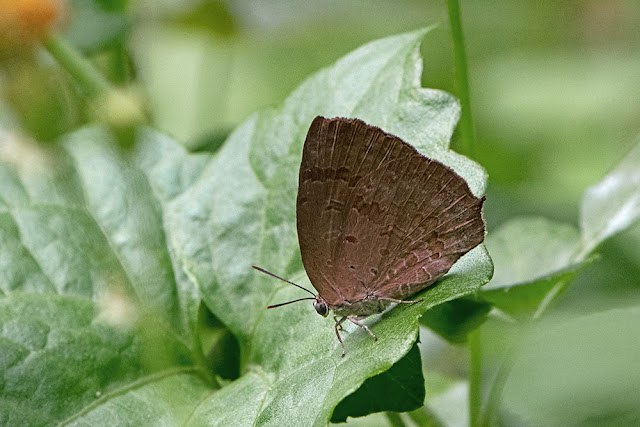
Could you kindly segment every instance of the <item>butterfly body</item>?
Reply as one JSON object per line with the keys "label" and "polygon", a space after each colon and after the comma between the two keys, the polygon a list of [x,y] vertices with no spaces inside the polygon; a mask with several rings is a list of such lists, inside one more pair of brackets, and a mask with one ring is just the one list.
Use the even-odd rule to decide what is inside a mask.
{"label": "butterfly body", "polygon": [[338,316],[351,316],[364,317],[383,312],[387,308],[391,301],[382,300],[373,295],[368,295],[364,297],[350,302],[346,300],[334,305],[328,304],[328,308],[332,310]]}

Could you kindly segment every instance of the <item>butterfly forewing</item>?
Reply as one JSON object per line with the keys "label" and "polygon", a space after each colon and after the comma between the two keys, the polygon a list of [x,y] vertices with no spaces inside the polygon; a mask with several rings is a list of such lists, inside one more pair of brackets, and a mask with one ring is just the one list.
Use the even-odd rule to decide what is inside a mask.
{"label": "butterfly forewing", "polygon": [[334,262],[334,253],[341,244],[342,232],[347,220],[346,201],[359,179],[358,174],[364,159],[368,162],[369,153],[363,151],[362,136],[358,131],[358,127],[344,120],[328,120],[317,116],[311,125],[304,145],[302,162],[300,169],[297,205],[297,225],[299,241],[303,263],[313,285],[328,303],[334,305],[344,301],[345,296],[351,296],[364,292],[365,288],[355,280],[343,284],[337,280]]}
{"label": "butterfly forewing", "polygon": [[424,288],[446,273],[457,259],[484,240],[484,222],[481,215],[482,200],[472,194],[463,178],[444,165],[421,155],[415,149],[398,138],[359,120],[338,118],[329,120],[318,116],[311,125],[303,150],[297,205],[298,233],[303,262],[312,284],[330,305],[337,306],[346,301],[356,301],[368,295],[390,298],[402,299]]}

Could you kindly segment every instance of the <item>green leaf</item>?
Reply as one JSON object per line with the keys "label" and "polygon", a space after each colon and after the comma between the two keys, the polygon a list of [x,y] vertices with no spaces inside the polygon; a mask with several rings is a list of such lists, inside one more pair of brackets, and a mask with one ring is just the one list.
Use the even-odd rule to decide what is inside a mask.
{"label": "green leaf", "polygon": [[497,230],[487,236],[486,243],[496,267],[494,275],[490,283],[484,287],[482,291],[510,286],[515,284],[531,282],[535,279],[542,278],[562,269],[576,262],[576,256],[580,249],[580,234],[573,226],[543,218],[529,217],[522,217],[508,221]]}
{"label": "green leaf", "polygon": [[426,312],[420,319],[421,324],[426,326],[446,340],[453,343],[461,344],[467,342],[467,335],[486,321],[488,313],[491,309],[491,304],[479,300],[468,298],[460,298],[437,306]]}
{"label": "green leaf", "polygon": [[[4,151],[0,164],[0,267],[2,272],[0,306],[0,371],[3,382],[0,397],[0,418],[4,424],[50,425],[76,416],[96,404],[133,389],[147,378],[159,378],[179,373],[190,376],[203,387],[208,388],[198,371],[192,350],[193,324],[181,307],[196,301],[179,297],[164,237],[160,213],[148,185],[138,171],[113,152],[113,147],[102,132],[92,130],[78,133],[69,140],[74,142],[72,156],[56,147],[33,146],[21,140],[8,147],[18,155]],[[74,157],[83,163],[74,165]]]}
{"label": "green leaf", "polygon": [[579,271],[594,260],[593,251],[601,242],[635,223],[640,215],[640,145],[637,145],[617,167],[598,184],[588,189],[584,195],[581,210],[581,233],[572,226],[539,218],[519,218],[510,221],[488,236],[486,242],[497,269],[491,281],[481,292],[484,298],[512,316],[524,318],[541,315],[550,303],[566,286]]}
{"label": "green leaf", "polygon": [[581,250],[579,233],[573,226],[541,218],[529,218],[525,217],[512,220],[487,237],[486,243],[496,267],[496,273],[490,283],[481,289],[481,297],[512,317],[522,320],[539,317],[545,312],[549,305],[566,287],[579,271],[594,261],[598,257],[592,256],[585,259],[580,254]]}
{"label": "green leaf", "polygon": [[366,380],[356,392],[346,397],[335,409],[331,418],[331,423],[346,422],[347,417],[361,417],[376,412],[385,411],[404,412],[414,410],[422,406],[425,398],[425,391],[420,354],[417,344],[414,344],[411,350],[401,359],[388,370]]}
{"label": "green leaf", "polygon": [[586,264],[575,264],[566,269],[561,270],[554,272],[548,276],[534,280],[530,282],[517,284],[511,287],[491,289],[482,292],[482,298],[512,317],[523,321],[532,318],[536,318],[544,313],[552,299],[565,289],[568,284],[575,276]]}
{"label": "green leaf", "polygon": [[[156,378],[179,374],[190,377],[203,388],[205,384],[196,374],[188,353],[170,334],[152,336],[139,329],[135,330],[114,323],[114,316],[121,307],[104,307],[100,312],[90,298],[64,295],[15,292],[0,299],[0,322],[2,332],[0,339],[0,370],[4,382],[0,399],[0,418],[3,424],[47,425],[63,420],[122,393],[128,389],[135,390],[137,384]],[[161,325],[146,323],[146,330],[162,330]]]}
{"label": "green leaf", "polygon": [[76,426],[115,425],[185,425],[190,419],[192,412],[199,402],[210,394],[211,390],[196,376],[187,372],[178,370],[147,378],[141,378],[139,382],[132,383],[129,387],[103,399],[98,399],[93,405],[88,407],[76,417],[65,421],[65,424]]}
{"label": "green leaf", "polygon": [[577,257],[580,250],[580,234],[573,226],[542,218],[524,217],[511,220],[494,232],[487,235],[486,244],[494,261],[495,273],[490,283],[482,288],[482,298],[490,302],[507,314],[524,319],[543,312],[547,305],[546,297],[551,298],[565,286],[584,265]]}
{"label": "green leaf", "polygon": [[619,232],[628,228],[640,218],[640,141],[615,169],[597,184],[587,190],[582,201],[580,222],[583,240],[582,239],[583,253],[587,254],[594,250],[601,242]]}
{"label": "green leaf", "polygon": [[[491,277],[492,264],[483,245],[463,257],[443,279],[420,294],[425,302],[398,307],[366,321],[379,337],[378,343],[356,325],[345,326],[346,358],[341,358],[331,319],[316,316],[310,305],[302,304],[266,311],[265,305],[300,295],[297,291],[249,268],[255,263],[309,286],[301,264],[295,225],[295,201],[302,144],[309,124],[316,115],[358,117],[404,138],[425,153],[448,162],[465,177],[476,194],[483,192],[487,178],[480,166],[446,149],[460,110],[456,101],[444,92],[420,88],[421,65],[419,49],[425,30],[372,42],[306,80],[279,108],[253,115],[213,154],[188,155],[176,142],[149,130],[141,132],[133,152],[121,153],[109,133],[96,127],[71,134],[60,147],[32,149],[21,161],[4,156],[0,165],[1,304],[26,310],[3,310],[0,375],[13,380],[0,391],[0,420],[19,418],[29,424],[51,424],[65,420],[88,425],[107,418],[110,423],[147,420],[180,423],[188,421],[198,424],[290,424],[292,419],[304,425],[326,424],[338,403],[372,377],[384,372],[405,356],[416,341],[419,317],[430,307],[474,292]],[[240,377],[209,396],[211,382],[200,347],[198,309],[202,299],[217,319],[236,336],[240,355]],[[173,390],[189,390],[184,397],[176,398]],[[21,306],[15,298],[29,301]]]}

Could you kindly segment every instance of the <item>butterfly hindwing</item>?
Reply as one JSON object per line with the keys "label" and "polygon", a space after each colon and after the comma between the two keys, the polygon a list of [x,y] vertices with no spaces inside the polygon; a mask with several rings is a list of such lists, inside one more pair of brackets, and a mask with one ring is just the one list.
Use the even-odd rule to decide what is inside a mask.
{"label": "butterfly hindwing", "polygon": [[329,304],[338,305],[346,300],[353,301],[369,295],[399,299],[405,298],[432,283],[448,271],[458,258],[484,240],[484,223],[481,214],[483,200],[474,196],[464,180],[447,166],[419,154],[413,147],[394,136],[356,119],[326,119],[318,116],[310,127],[303,151],[297,205],[299,239],[303,262],[312,284]]}

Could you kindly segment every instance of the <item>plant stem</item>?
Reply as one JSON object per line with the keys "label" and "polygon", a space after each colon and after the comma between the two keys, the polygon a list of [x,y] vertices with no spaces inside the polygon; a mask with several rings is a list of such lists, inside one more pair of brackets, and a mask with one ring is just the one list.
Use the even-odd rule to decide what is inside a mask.
{"label": "plant stem", "polygon": [[192,353],[194,357],[196,365],[199,369],[200,375],[201,373],[203,379],[209,384],[212,389],[218,389],[222,388],[221,384],[218,381],[212,374],[210,366],[207,362],[206,357],[203,353],[202,348],[201,337],[197,329],[195,334],[194,332],[192,346],[193,348]]}
{"label": "plant stem", "polygon": [[440,427],[444,425],[432,411],[425,405],[421,408],[407,413],[410,419],[417,425],[423,427]]}
{"label": "plant stem", "polygon": [[459,2],[458,0],[447,0],[448,12],[454,51],[456,85],[461,104],[461,119],[459,124],[462,153],[473,159],[475,141],[470,98],[467,61],[465,51],[464,39],[462,29]]}
{"label": "plant stem", "polygon": [[112,49],[113,55],[113,64],[112,68],[113,78],[117,84],[124,85],[130,83],[131,77],[129,62],[126,49],[123,41],[121,40],[114,45]]}
{"label": "plant stem", "polygon": [[390,424],[394,427],[406,427],[405,423],[399,414],[395,412],[385,412],[385,414]]}
{"label": "plant stem", "polygon": [[487,426],[491,425],[491,419],[498,407],[501,396],[513,364],[515,351],[515,346],[507,351],[500,365],[488,392],[487,403],[481,410],[477,416],[477,426]]}
{"label": "plant stem", "polygon": [[470,420],[469,424],[473,427],[478,425],[480,415],[482,406],[482,353],[481,328],[478,328],[469,334],[468,344],[470,355],[469,392],[469,414]]}
{"label": "plant stem", "polygon": [[56,34],[54,34],[44,41],[43,45],[58,63],[63,68],[68,72],[80,87],[88,96],[93,97],[104,93],[111,89],[111,85],[101,73],[83,56],[76,50],[63,38]]}

